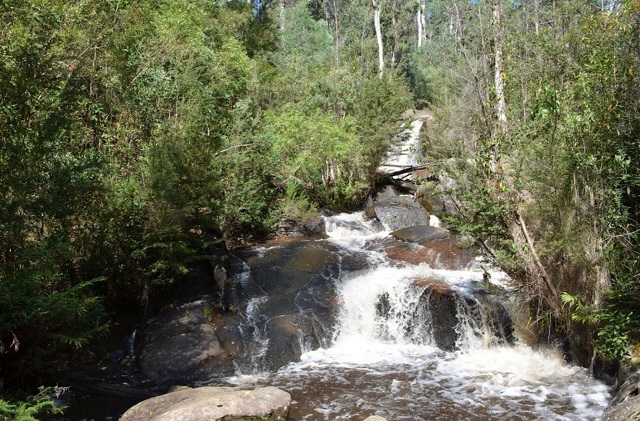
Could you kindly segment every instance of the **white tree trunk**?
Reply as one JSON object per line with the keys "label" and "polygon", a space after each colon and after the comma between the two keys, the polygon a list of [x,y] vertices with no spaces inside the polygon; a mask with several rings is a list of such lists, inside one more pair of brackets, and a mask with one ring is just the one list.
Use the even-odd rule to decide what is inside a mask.
{"label": "white tree trunk", "polygon": [[[335,58],[335,68],[338,69],[340,68],[340,61],[339,38],[340,40],[339,33],[339,25],[338,14],[335,0],[332,1],[333,5],[334,24],[335,36],[335,52],[334,50]],[[328,19],[327,17],[327,21],[329,21]]]}
{"label": "white tree trunk", "polygon": [[279,26],[280,32],[284,32],[285,28],[285,0],[279,0]]}
{"label": "white tree trunk", "polygon": [[372,4],[374,11],[374,25],[375,29],[378,48],[379,68],[380,76],[382,76],[384,68],[384,51],[380,18],[381,14],[379,5],[377,0],[372,0]]}
{"label": "white tree trunk", "polygon": [[493,0],[493,26],[494,34],[495,56],[495,68],[494,79],[497,103],[496,106],[498,122],[501,131],[503,135],[506,134],[507,128],[506,103],[504,88],[502,52],[501,37],[500,18],[500,0]]}
{"label": "white tree trunk", "polygon": [[418,38],[418,48],[421,48],[425,39],[425,29],[426,25],[425,14],[424,15],[425,9],[425,5],[421,3],[417,13]]}

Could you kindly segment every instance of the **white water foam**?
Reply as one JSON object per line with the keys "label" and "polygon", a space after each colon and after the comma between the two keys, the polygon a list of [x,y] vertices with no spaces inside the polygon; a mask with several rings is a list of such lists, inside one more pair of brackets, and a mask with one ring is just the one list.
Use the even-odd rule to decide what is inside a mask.
{"label": "white water foam", "polygon": [[[446,284],[459,295],[471,294],[482,280],[483,271],[475,270],[453,271],[432,269],[426,264],[414,265],[388,261],[377,251],[376,258],[378,264],[372,269],[343,274],[338,282],[340,309],[337,329],[331,346],[304,353],[300,360],[264,377],[234,378],[233,383],[274,384],[291,392],[294,400],[291,407],[293,419],[310,421],[363,419],[375,413],[391,420],[480,420],[497,419],[532,420],[598,420],[610,399],[609,387],[589,376],[585,369],[567,364],[558,350],[536,349],[520,344],[496,346],[494,341],[480,340],[471,323],[464,323],[466,315],[458,313],[458,350],[446,352],[435,347],[427,337],[420,341],[410,329],[417,324],[430,323],[420,311],[418,304],[425,289],[413,280],[419,279],[438,280]],[[374,254],[361,248],[365,243],[387,235],[359,214],[327,218],[328,232],[332,242],[339,246]],[[491,282],[507,284],[508,277],[499,271],[491,271]]]}
{"label": "white water foam", "polygon": [[354,213],[344,213],[329,217],[324,217],[325,225],[325,231],[330,241],[347,248],[356,248],[360,249],[367,241],[386,237],[388,233],[380,223],[372,219],[367,218],[363,211]]}

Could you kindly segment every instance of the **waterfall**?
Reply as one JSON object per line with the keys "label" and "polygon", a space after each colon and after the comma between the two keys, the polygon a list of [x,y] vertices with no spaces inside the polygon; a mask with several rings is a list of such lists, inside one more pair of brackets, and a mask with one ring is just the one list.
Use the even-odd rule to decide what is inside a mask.
{"label": "waterfall", "polygon": [[[589,377],[584,368],[568,365],[557,350],[531,347],[519,343],[513,336],[507,301],[483,289],[483,269],[477,264],[462,268],[434,269],[423,263],[415,264],[389,259],[384,248],[394,244],[383,227],[360,214],[331,216],[326,219],[328,239],[315,243],[308,243],[306,247],[322,247],[337,256],[342,269],[323,275],[332,278],[322,285],[334,285],[336,317],[320,328],[328,336],[314,341],[304,340],[307,333],[302,327],[297,340],[302,353],[299,359],[275,371],[226,379],[231,383],[272,384],[288,390],[294,398],[290,415],[294,419],[311,421],[364,419],[368,415],[376,414],[395,420],[463,419],[468,420],[507,419],[548,420],[598,420],[608,401],[609,393],[607,386]],[[317,328],[321,322],[320,314],[326,306],[300,312]],[[498,270],[489,270],[491,281],[504,286],[508,285],[508,276]],[[302,307],[322,290],[310,288],[295,306]],[[263,302],[257,302],[245,318],[260,321],[259,309]],[[252,334],[263,343],[268,340],[258,328]],[[350,259],[366,262],[347,268],[346,261]]]}

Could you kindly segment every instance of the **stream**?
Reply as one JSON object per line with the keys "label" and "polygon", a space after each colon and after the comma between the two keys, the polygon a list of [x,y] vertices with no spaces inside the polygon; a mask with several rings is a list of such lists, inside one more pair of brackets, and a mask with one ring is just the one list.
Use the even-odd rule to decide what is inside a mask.
{"label": "stream", "polygon": [[[291,420],[361,420],[370,415],[378,415],[394,421],[413,420],[598,420],[610,399],[609,387],[589,376],[586,369],[566,364],[559,349],[531,348],[511,336],[510,328],[480,298],[479,283],[483,281],[483,271],[478,268],[433,269],[426,264],[413,264],[389,259],[381,246],[389,236],[385,230],[369,221],[361,213],[337,215],[326,219],[328,239],[344,256],[356,252],[366,255],[367,268],[332,275],[338,299],[338,309],[335,326],[320,348],[312,349],[304,338],[298,338],[303,352],[299,361],[290,363],[274,372],[265,372],[257,361],[239,366],[235,376],[201,382],[208,385],[231,384],[248,386],[275,385],[291,393],[293,399],[290,414]],[[426,296],[433,293],[415,279],[427,279],[452,290],[457,298],[455,323],[451,327],[456,344],[447,351],[437,346],[438,327]],[[499,271],[490,271],[491,283],[508,287],[508,277]],[[264,301],[256,297],[248,306],[253,314],[259,314]],[[269,340],[265,335],[253,335],[266,351]],[[247,317],[245,324],[251,324],[256,317]],[[510,299],[504,298],[504,308],[508,308]]]}

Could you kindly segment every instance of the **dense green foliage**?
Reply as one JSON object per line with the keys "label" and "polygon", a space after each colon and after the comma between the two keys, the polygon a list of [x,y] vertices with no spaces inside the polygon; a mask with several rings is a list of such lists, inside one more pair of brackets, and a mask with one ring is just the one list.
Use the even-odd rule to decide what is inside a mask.
{"label": "dense green foliage", "polygon": [[59,394],[65,390],[53,387],[47,388],[41,387],[39,393],[29,397],[26,401],[11,402],[0,399],[0,417],[4,420],[27,421],[37,421],[39,416],[44,413],[59,414],[63,412],[64,407],[59,407],[54,400],[54,396]]}
{"label": "dense green foliage", "polygon": [[[640,146],[640,125],[637,113],[640,88],[638,77],[638,2],[595,2],[578,0],[561,2],[500,2],[501,23],[498,27],[492,17],[494,2],[429,2],[435,17],[441,24],[432,29],[425,56],[419,59],[439,69],[438,60],[446,59],[452,70],[440,84],[454,90],[432,96],[421,94],[434,105],[439,117],[437,135],[431,135],[432,159],[440,159],[441,169],[456,180],[452,192],[460,204],[460,215],[454,219],[458,229],[476,236],[513,276],[515,283],[531,306],[534,318],[541,328],[574,333],[605,358],[619,359],[628,355],[630,344],[637,342],[640,323],[637,257],[639,244],[637,199],[639,183],[637,157]],[[503,53],[502,74],[507,105],[507,127],[499,131],[495,80],[496,50]],[[429,71],[437,79],[438,70]]]}
{"label": "dense green foliage", "polygon": [[[374,64],[362,59],[373,52],[372,29],[357,28],[355,37],[337,40],[315,8],[304,2],[287,8],[285,31],[278,30],[278,11],[267,3],[257,14],[247,2],[207,1],[121,1],[8,0],[0,4],[0,182],[4,190],[0,202],[0,381],[3,396],[17,397],[40,384],[50,384],[82,347],[108,330],[108,314],[115,311],[146,311],[208,246],[237,246],[270,233],[282,218],[303,216],[323,207],[352,208],[360,205],[373,185],[374,170],[391,137],[399,128],[401,111],[411,106],[411,95],[402,77],[392,72],[379,79]],[[47,407],[42,401],[14,405],[1,400],[3,417],[27,416]],[[368,19],[369,9],[361,4],[348,11],[353,20]]]}

